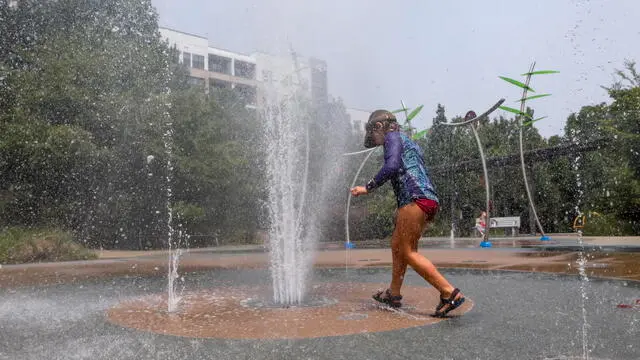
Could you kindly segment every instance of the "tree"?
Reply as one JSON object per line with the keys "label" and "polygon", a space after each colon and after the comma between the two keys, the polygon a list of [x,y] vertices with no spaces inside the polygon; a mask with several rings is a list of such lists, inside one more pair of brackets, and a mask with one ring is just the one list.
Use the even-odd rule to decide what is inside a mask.
{"label": "tree", "polygon": [[438,103],[436,112],[436,116],[437,117],[433,118],[433,125],[436,126],[440,124],[441,123],[446,123],[447,119],[445,115],[445,108],[443,105],[439,104]]}
{"label": "tree", "polygon": [[615,74],[618,78],[612,85],[611,87],[603,87],[609,91],[622,90],[636,88],[640,87],[640,73],[635,69],[636,61],[626,60],[624,63],[624,70],[616,70]]}
{"label": "tree", "polygon": [[[260,222],[265,220],[261,204],[265,197],[262,185],[265,181],[261,161],[259,141],[259,127],[255,113],[243,106],[237,94],[225,89],[217,90],[208,97],[199,88],[194,90],[176,94],[172,100],[171,116],[175,125],[175,199],[183,204],[183,209],[191,209],[197,216],[184,224],[197,242],[193,244],[198,246],[211,244],[201,239],[212,239],[207,235],[216,234],[228,242],[248,241],[260,227]],[[185,219],[186,213],[179,213],[181,218]]]}
{"label": "tree", "polygon": [[640,118],[638,114],[640,109],[640,89],[637,82],[637,75],[633,62],[625,62],[628,74],[623,71],[616,71],[619,78],[608,91],[613,103],[609,105],[604,104],[583,107],[578,114],[569,116],[566,127],[566,138],[570,143],[584,144],[596,141],[609,145],[599,151],[580,156],[574,163],[573,173],[575,190],[571,202],[580,205],[580,211],[585,214],[594,213],[602,214],[609,223],[605,228],[609,231],[615,231],[619,233],[638,233],[640,229],[637,219],[640,215],[640,204],[639,157],[636,149],[640,148],[640,129],[638,125]]}
{"label": "tree", "polygon": [[[147,180],[146,160],[150,154],[162,159],[163,150],[162,135],[166,128],[167,96],[172,75],[169,59],[170,49],[161,41],[157,28],[157,17],[149,1],[135,2],[129,1],[99,2],[84,0],[64,0],[56,2],[21,1],[15,11],[2,5],[1,12],[7,32],[0,34],[1,42],[8,45],[0,55],[0,68],[4,73],[3,112],[0,116],[2,183],[4,196],[3,219],[9,224],[60,226],[73,229],[77,237],[95,246],[112,247],[124,242],[134,247],[145,229],[154,229],[151,236],[160,239],[166,232],[162,227],[166,212],[162,197],[164,186],[157,181],[151,189]],[[158,162],[157,175],[166,173],[165,163]]]}

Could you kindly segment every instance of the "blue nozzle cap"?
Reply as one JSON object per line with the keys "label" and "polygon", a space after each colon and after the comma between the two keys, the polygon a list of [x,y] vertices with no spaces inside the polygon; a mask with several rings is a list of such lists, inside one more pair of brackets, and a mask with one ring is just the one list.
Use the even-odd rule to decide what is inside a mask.
{"label": "blue nozzle cap", "polygon": [[480,247],[484,248],[488,248],[492,247],[492,245],[490,241],[483,241],[480,243]]}

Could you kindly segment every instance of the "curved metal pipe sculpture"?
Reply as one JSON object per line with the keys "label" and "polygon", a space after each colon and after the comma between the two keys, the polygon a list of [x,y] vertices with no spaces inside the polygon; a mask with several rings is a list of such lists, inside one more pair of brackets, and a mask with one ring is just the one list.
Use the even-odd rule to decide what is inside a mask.
{"label": "curved metal pipe sculpture", "polygon": [[438,126],[461,126],[470,125],[477,143],[482,163],[484,178],[486,197],[486,210],[485,231],[483,235],[483,241],[480,243],[481,247],[491,247],[491,243],[489,240],[490,220],[490,193],[488,172],[485,155],[482,146],[481,141],[476,128],[477,123],[482,119],[486,117],[499,108],[504,103],[505,99],[500,99],[499,101],[486,111],[480,115],[464,121],[455,123],[442,123]]}
{"label": "curved metal pipe sculpture", "polygon": [[[540,221],[534,204],[529,185],[527,175],[524,157],[523,146],[523,116],[518,114],[519,134],[519,144],[521,161],[521,165],[525,187],[528,199],[537,225],[541,233],[541,240],[549,240],[549,236],[546,236]],[[526,99],[531,79],[536,63],[534,62],[531,66],[528,73],[523,91],[522,99]],[[525,101],[521,101],[520,111],[522,115],[525,110]]]}
{"label": "curved metal pipe sculpture", "polygon": [[[357,171],[355,175],[351,184],[350,188],[354,187],[361,172],[364,166],[367,161],[375,151],[381,147],[375,147],[375,148],[357,152],[342,154],[345,156],[363,153],[365,152],[369,152],[362,162]],[[350,205],[351,200],[352,196],[350,191],[349,193],[346,207],[345,218],[345,226],[346,242],[345,246],[348,248],[352,248],[352,245],[350,239],[349,223]]]}
{"label": "curved metal pipe sculpture", "polygon": [[486,111],[480,115],[468,120],[462,121],[464,122],[450,123],[440,123],[439,126],[461,126],[470,124],[478,121],[486,117],[492,113],[500,107],[505,101],[505,99],[500,99],[499,101]]}

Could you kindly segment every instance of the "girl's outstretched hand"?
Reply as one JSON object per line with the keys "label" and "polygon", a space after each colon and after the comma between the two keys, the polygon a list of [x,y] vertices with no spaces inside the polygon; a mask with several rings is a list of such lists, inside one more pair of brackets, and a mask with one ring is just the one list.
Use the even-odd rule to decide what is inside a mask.
{"label": "girl's outstretched hand", "polygon": [[366,187],[362,186],[357,186],[350,189],[352,195],[358,197],[356,196],[368,194]]}

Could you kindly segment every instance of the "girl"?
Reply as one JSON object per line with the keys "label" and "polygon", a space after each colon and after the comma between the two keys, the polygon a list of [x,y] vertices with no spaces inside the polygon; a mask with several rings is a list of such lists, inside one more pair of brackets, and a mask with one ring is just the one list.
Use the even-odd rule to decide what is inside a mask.
{"label": "girl", "polygon": [[484,233],[486,229],[486,218],[487,216],[486,211],[482,211],[478,222],[476,226],[476,230],[479,232],[481,237],[484,237]]}
{"label": "girl", "polygon": [[427,224],[433,220],[438,210],[439,205],[434,186],[429,178],[420,147],[401,131],[394,115],[387,110],[376,110],[371,114],[366,126],[364,146],[368,148],[384,145],[384,164],[380,171],[364,186],[356,186],[350,190],[353,196],[369,194],[390,179],[397,201],[394,229],[391,242],[393,265],[391,286],[385,291],[381,291],[372,296],[375,300],[395,308],[401,307],[401,287],[408,264],[420,275],[440,292],[440,303],[437,307],[434,316],[442,317],[459,306],[466,300],[459,289],[455,288],[445,279],[431,262],[417,251],[417,244]]}

